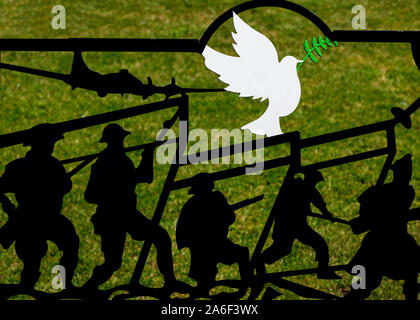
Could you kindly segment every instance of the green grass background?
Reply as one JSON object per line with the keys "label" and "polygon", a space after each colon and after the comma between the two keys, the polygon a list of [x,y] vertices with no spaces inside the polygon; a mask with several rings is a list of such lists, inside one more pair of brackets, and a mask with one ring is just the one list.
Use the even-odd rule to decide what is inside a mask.
{"label": "green grass background", "polygon": [[[335,48],[327,48],[317,65],[308,60],[299,71],[302,93],[300,104],[295,112],[281,121],[283,132],[299,130],[303,138],[392,118],[390,109],[395,106],[406,108],[419,96],[420,78],[408,44],[341,43]],[[225,0],[84,1],[80,0],[60,0],[67,10],[67,30],[52,30],[51,25],[51,9],[56,1],[1,0],[0,5],[0,38],[126,37],[149,38],[199,38],[215,18],[241,1]],[[28,128],[41,122],[57,122],[119,109],[144,103],[140,97],[112,95],[100,99],[96,93],[78,89],[72,91],[62,82],[1,70],[0,134]],[[94,70],[103,73],[116,72],[124,67],[144,82],[149,75],[157,85],[167,85],[174,76],[179,85],[186,87],[223,87],[216,75],[206,69],[201,55],[192,53],[111,53],[90,52],[84,54],[85,62]],[[416,0],[347,1],[306,0],[297,2],[316,13],[332,29],[351,29],[352,8],[356,3],[366,6],[367,28],[373,30],[418,30],[420,26],[419,4]],[[239,177],[216,183],[216,188],[222,191],[231,203],[263,193],[264,201],[238,211],[236,223],[231,227],[230,236],[234,241],[253,250],[287,168],[268,170],[260,175]],[[376,181],[385,158],[381,157],[322,170],[326,181],[317,186],[333,214],[344,219],[356,218],[358,210],[357,196]],[[231,93],[190,94],[190,128],[201,128],[209,132],[213,128],[237,128],[257,118],[265,109],[267,104]],[[281,58],[286,55],[304,58],[303,42],[321,34],[317,28],[298,14],[277,8],[252,9],[240,15],[248,24],[269,37],[275,45]],[[89,278],[94,267],[104,261],[100,249],[100,238],[94,234],[90,219],[96,208],[84,201],[83,194],[89,175],[89,166],[73,177],[74,188],[65,198],[62,212],[73,222],[81,240],[79,263],[74,281],[79,287]],[[309,218],[309,224],[325,238],[329,246],[332,265],[348,263],[357,250],[364,235],[353,235],[349,227]],[[307,149],[302,154],[303,164],[310,163],[384,146],[386,142],[382,133]],[[70,72],[73,54],[55,52],[2,52],[2,62],[66,73]],[[172,192],[161,223],[171,234],[176,275],[180,279],[194,284],[188,277],[189,253],[186,249],[179,251],[175,243],[176,220],[183,204],[188,199],[187,190]],[[54,156],[63,159],[99,151],[102,146],[97,143],[104,125],[65,134],[65,139],[57,144]],[[126,139],[126,145],[134,145],[154,139],[163,122],[173,114],[170,110],[118,122],[134,133]],[[400,125],[396,128],[398,158],[407,153],[413,154],[413,187],[419,191],[420,157],[419,113],[412,115],[413,127],[408,131]],[[138,185],[138,209],[148,217],[152,216],[169,166],[155,164],[155,182],[150,185]],[[271,271],[302,269],[316,266],[314,249],[295,242],[292,253],[267,269]],[[129,282],[142,244],[127,238],[122,267],[103,287],[107,288]],[[342,296],[350,289],[351,277],[342,271],[343,280],[318,280],[315,275],[292,277],[294,281]],[[15,254],[14,245],[8,250],[0,249],[0,283],[18,283],[22,264]],[[59,262],[61,254],[54,244],[49,243],[50,250],[42,262],[42,275],[36,289],[51,291],[51,267]],[[228,20],[211,39],[209,45],[222,52],[234,54],[231,44],[232,20]],[[402,299],[402,282],[385,279],[380,287],[372,293],[371,299]],[[161,286],[162,282],[153,248],[141,280],[146,286]],[[1,150],[0,155],[0,173],[8,162],[24,155],[28,149],[20,145]],[[176,179],[189,177],[200,171],[216,171],[234,166],[202,164],[181,169]],[[239,278],[237,266],[220,266],[218,279]],[[267,160],[287,153],[287,146],[266,148],[264,155]],[[420,242],[419,222],[411,222],[408,227],[411,234]],[[285,290],[280,299],[300,298]],[[137,165],[140,158],[139,153],[129,155]],[[6,222],[7,216],[0,211],[0,226]],[[161,100],[162,96],[150,97],[146,102]],[[419,206],[420,199],[417,193],[413,207]]]}

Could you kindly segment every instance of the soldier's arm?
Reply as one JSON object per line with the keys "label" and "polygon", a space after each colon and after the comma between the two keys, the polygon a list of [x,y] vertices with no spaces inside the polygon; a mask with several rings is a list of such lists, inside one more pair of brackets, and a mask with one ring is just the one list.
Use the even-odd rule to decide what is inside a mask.
{"label": "soldier's arm", "polygon": [[139,165],[136,169],[136,181],[139,183],[152,183],[154,178],[154,169],[153,165],[154,153],[155,148],[154,147],[150,147],[145,149],[142,153],[142,159]]}
{"label": "soldier's arm", "polygon": [[63,178],[63,190],[64,194],[66,194],[70,192],[72,188],[72,181],[71,179],[67,174],[63,166],[64,175]]}
{"label": "soldier's arm", "polygon": [[85,200],[89,203],[97,203],[98,187],[98,183],[97,179],[98,175],[96,164],[94,164],[93,166],[92,164],[90,176],[84,195]]}
{"label": "soldier's arm", "polygon": [[312,198],[311,201],[314,205],[314,206],[318,208],[323,215],[327,217],[332,217],[332,215],[328,210],[326,206],[326,202],[323,200],[322,196],[319,192],[319,191],[315,189],[312,194]]}
{"label": "soldier's arm", "polygon": [[214,203],[216,208],[220,208],[221,212],[223,216],[223,221],[224,221],[230,225],[234,223],[236,219],[236,215],[234,211],[230,205],[229,204],[226,198],[221,192],[217,191],[215,191],[214,193],[213,191],[214,197]]}
{"label": "soldier's arm", "polygon": [[0,178],[0,202],[2,206],[4,212],[8,215],[13,214],[15,210],[15,206],[5,194],[5,193],[10,192],[14,192],[14,183],[18,180],[14,173],[16,172],[15,168],[16,166],[14,161],[6,166],[4,174]]}

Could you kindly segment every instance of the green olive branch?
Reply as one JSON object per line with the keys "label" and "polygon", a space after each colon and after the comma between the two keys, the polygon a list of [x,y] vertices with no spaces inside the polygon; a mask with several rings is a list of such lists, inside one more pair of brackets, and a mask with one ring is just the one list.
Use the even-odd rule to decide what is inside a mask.
{"label": "green olive branch", "polygon": [[337,41],[330,42],[332,41],[327,37],[326,36],[324,41],[321,36],[318,36],[318,42],[314,36],[312,39],[312,43],[313,47],[311,49],[307,40],[305,40],[304,45],[305,50],[307,53],[305,57],[303,58],[303,62],[301,62],[297,68],[298,71],[301,66],[308,57],[315,63],[318,63],[318,59],[316,57],[312,52],[315,51],[321,58],[322,54],[322,51],[321,53],[320,47],[325,50],[326,50],[328,45],[328,47],[333,47],[332,42],[335,46],[339,46]]}

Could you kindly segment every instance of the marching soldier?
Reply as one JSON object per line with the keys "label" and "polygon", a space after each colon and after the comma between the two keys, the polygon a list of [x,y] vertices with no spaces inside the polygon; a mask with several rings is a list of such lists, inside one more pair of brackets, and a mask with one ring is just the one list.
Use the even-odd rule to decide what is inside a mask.
{"label": "marching soldier", "polygon": [[316,170],[309,170],[304,173],[304,179],[298,178],[294,178],[290,181],[285,181],[281,195],[281,207],[277,209],[272,237],[273,241],[272,246],[265,250],[258,259],[256,265],[257,269],[257,273],[265,273],[265,264],[271,264],[277,261],[291,252],[295,240],[299,240],[302,243],[310,246],[315,250],[318,263],[318,278],[323,279],[338,279],[342,278],[333,272],[328,268],[329,260],[329,252],[327,244],[323,238],[308,225],[307,221],[307,217],[311,213],[311,203],[315,205],[326,218],[332,219],[332,215],[328,210],[324,201],[321,195],[316,188],[317,183],[324,180],[322,174]]}
{"label": "marching soldier", "polygon": [[353,289],[347,294],[346,299],[363,299],[368,297],[372,291],[380,285],[383,277],[386,276],[395,280],[404,280],[403,291],[407,300],[417,300],[418,290],[417,278],[420,270],[420,248],[414,239],[407,231],[407,223],[414,213],[410,213],[410,208],[415,196],[414,188],[410,184],[412,173],[412,164],[411,155],[406,155],[393,163],[391,168],[394,174],[393,181],[384,185],[369,187],[358,199],[360,206],[359,216],[351,221],[352,231],[357,234],[369,231],[363,240],[360,248],[349,264],[349,273],[354,265],[361,265],[365,270],[366,289]]}
{"label": "marching soldier", "polygon": [[97,204],[97,209],[91,220],[94,226],[94,232],[101,236],[101,246],[104,256],[104,263],[94,269],[93,274],[84,287],[90,289],[95,289],[110,278],[114,272],[121,267],[126,236],[128,232],[133,239],[138,241],[151,240],[157,249],[157,264],[164,277],[166,288],[179,284],[174,276],[170,237],[165,229],[149,220],[136,209],[137,197],[135,190],[137,184],[142,182],[151,183],[153,179],[153,163],[154,147],[143,151],[141,164],[136,168],[124,151],[123,143],[126,136],[130,133],[117,124],[109,124],[104,130],[100,143],[107,143],[107,147],[100,154],[97,160],[92,166],[90,178],[85,194],[86,202]]}
{"label": "marching soldier", "polygon": [[[33,289],[40,276],[39,270],[41,261],[48,249],[47,240],[54,242],[63,253],[60,263],[65,268],[66,288],[72,287],[72,278],[78,263],[78,256],[79,240],[74,227],[70,221],[60,213],[62,208],[63,198],[72,188],[72,182],[61,163],[52,154],[56,142],[63,138],[62,134],[56,131],[52,124],[41,124],[32,128],[22,144],[31,148],[24,157],[13,161],[6,166],[4,173],[0,179],[0,201],[4,210],[9,216],[9,220],[0,231],[0,242],[6,249],[16,240],[15,248],[17,256],[22,260],[24,266],[21,276],[21,286],[28,289]],[[14,193],[18,204],[16,208],[11,201],[7,198],[6,193]]]}
{"label": "marching soldier", "polygon": [[193,195],[186,203],[182,209],[177,224],[176,237],[179,250],[187,246],[190,250],[191,256],[191,264],[189,274],[190,277],[197,281],[197,294],[207,295],[213,284],[217,273],[217,263],[221,263],[229,265],[238,263],[242,281],[249,278],[249,249],[234,243],[228,238],[229,226],[233,224],[236,218],[233,208],[228,204],[227,200],[221,192],[217,191],[213,191],[214,185],[207,173],[201,173],[196,176],[189,193]]}

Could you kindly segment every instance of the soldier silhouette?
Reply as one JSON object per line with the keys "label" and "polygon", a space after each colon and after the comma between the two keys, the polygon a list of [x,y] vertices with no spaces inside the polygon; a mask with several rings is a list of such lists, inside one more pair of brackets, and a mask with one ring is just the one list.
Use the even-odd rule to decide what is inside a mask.
{"label": "soldier silhouette", "polygon": [[[9,220],[0,231],[0,243],[7,249],[16,240],[15,247],[17,256],[22,260],[24,267],[22,272],[20,285],[27,289],[33,289],[40,276],[39,270],[41,261],[48,249],[47,240],[52,241],[63,253],[60,264],[65,267],[66,289],[71,288],[73,275],[78,263],[78,256],[79,240],[74,227],[70,221],[60,213],[62,208],[63,198],[72,188],[72,182],[61,163],[52,154],[56,142],[63,138],[62,134],[58,132],[52,124],[41,124],[31,128],[22,145],[31,147],[24,157],[13,161],[7,165],[3,174],[0,179],[0,201],[4,211],[9,215]],[[8,199],[5,193],[14,193],[18,205],[16,209],[12,202]]]}
{"label": "soldier silhouette", "polygon": [[122,263],[122,258],[127,232],[135,240],[142,241],[147,239],[152,241],[157,250],[157,264],[164,278],[166,289],[180,284],[174,276],[170,237],[165,229],[149,220],[136,209],[137,197],[135,190],[137,183],[151,183],[153,179],[153,166],[154,146],[143,151],[141,164],[136,168],[125,152],[123,145],[125,137],[130,133],[117,124],[110,124],[105,127],[100,143],[107,143],[107,147],[100,153],[97,160],[92,166],[90,179],[84,195],[87,202],[97,204],[97,209],[91,220],[94,226],[94,232],[101,236],[101,246],[104,256],[104,263],[94,269],[92,277],[83,286],[88,289],[95,289],[110,278],[115,271],[119,269]]}
{"label": "soldier silhouette", "polygon": [[318,262],[318,278],[323,279],[338,279],[342,278],[328,268],[329,260],[329,252],[327,244],[323,238],[308,225],[307,220],[307,216],[312,213],[311,208],[311,203],[315,205],[325,217],[332,218],[321,195],[316,188],[317,183],[324,180],[322,174],[316,170],[307,170],[304,172],[304,179],[298,178],[293,178],[290,180],[285,180],[280,196],[281,196],[280,208],[277,208],[272,236],[273,240],[272,246],[263,251],[256,262],[257,273],[262,274],[266,273],[265,264],[272,264],[290,253],[292,249],[294,241],[298,240],[303,244],[311,246],[316,252],[316,258]]}
{"label": "soldier silhouette", "polygon": [[176,232],[176,238],[179,250],[185,247],[189,248],[191,256],[191,262],[189,276],[193,279],[197,281],[196,294],[207,296],[214,283],[217,272],[217,263],[221,263],[230,265],[238,262],[241,278],[243,280],[248,280],[249,276],[249,249],[234,243],[228,238],[229,226],[233,224],[236,218],[233,208],[221,192],[217,191],[213,191],[215,185],[207,173],[200,173],[195,176],[194,181],[189,191],[193,195],[185,204],[182,209],[178,220]]}
{"label": "soldier silhouette", "polygon": [[365,268],[365,281],[366,288],[352,289],[344,298],[351,299],[366,299],[372,291],[380,285],[383,277],[386,276],[394,280],[404,280],[403,291],[407,300],[417,300],[418,290],[417,278],[420,270],[420,248],[413,237],[407,231],[407,224],[410,218],[416,215],[410,212],[410,208],[415,196],[414,188],[410,184],[412,173],[412,160],[409,154],[394,162],[391,168],[394,176],[392,182],[383,185],[373,186],[360,195],[358,199],[360,206],[359,216],[351,221],[352,231],[357,234],[369,231],[364,238],[360,248],[350,263],[348,271],[351,272],[352,266],[359,265]]}

